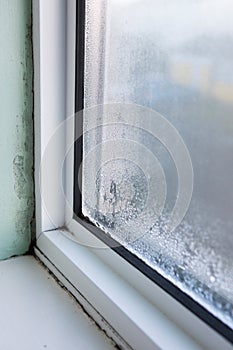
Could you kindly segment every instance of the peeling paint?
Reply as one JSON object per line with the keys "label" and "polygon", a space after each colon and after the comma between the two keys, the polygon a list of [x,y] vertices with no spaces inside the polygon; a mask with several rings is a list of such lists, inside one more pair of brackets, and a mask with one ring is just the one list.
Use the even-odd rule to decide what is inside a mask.
{"label": "peeling paint", "polygon": [[20,155],[16,155],[13,160],[13,164],[14,182],[14,189],[16,194],[19,199],[21,199],[26,195],[27,195],[25,187],[26,187],[27,183],[24,172],[24,156]]}

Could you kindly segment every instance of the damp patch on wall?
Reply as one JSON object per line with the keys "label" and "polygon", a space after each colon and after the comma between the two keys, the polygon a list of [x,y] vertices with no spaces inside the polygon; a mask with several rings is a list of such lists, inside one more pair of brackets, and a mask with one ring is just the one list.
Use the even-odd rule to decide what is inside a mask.
{"label": "damp patch on wall", "polygon": [[1,161],[0,184],[0,259],[5,259],[11,256],[23,254],[28,251],[31,241],[32,231],[31,227],[34,220],[34,188],[33,175],[34,171],[33,164],[33,65],[32,38],[31,13],[31,1],[27,0],[4,0],[0,2],[0,30],[2,34],[0,38],[1,51],[0,64],[0,97],[1,101],[0,110],[0,157]]}

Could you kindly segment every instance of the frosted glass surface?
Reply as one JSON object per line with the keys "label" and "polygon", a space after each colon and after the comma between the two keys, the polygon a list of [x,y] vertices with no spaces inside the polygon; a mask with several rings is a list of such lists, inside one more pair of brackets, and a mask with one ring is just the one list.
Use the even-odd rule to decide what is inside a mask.
{"label": "frosted glass surface", "polygon": [[[233,215],[233,75],[232,71],[233,53],[233,24],[232,17],[233,5],[231,0],[192,0],[188,1],[176,0],[87,0],[86,19],[85,108],[91,112],[84,113],[83,214],[144,261],[202,304],[214,314],[233,328]],[[192,198],[184,218],[174,231],[170,232],[166,229],[168,219],[176,202],[179,189],[179,178],[174,158],[164,145],[149,132],[151,120],[147,118],[147,109],[154,110],[167,119],[180,134],[190,154],[194,174]],[[123,116],[120,104],[115,109],[104,105],[118,103],[128,105]],[[135,112],[135,127],[131,122]],[[132,104],[144,106],[133,109]]]}

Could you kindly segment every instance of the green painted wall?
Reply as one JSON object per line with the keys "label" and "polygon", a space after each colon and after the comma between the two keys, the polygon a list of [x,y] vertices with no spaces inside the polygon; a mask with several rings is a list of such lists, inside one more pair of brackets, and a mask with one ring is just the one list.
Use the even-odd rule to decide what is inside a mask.
{"label": "green painted wall", "polygon": [[0,259],[4,259],[14,255],[24,254],[28,249],[31,239],[31,226],[34,210],[33,178],[33,70],[31,32],[31,0],[0,0],[0,158],[1,162],[0,177]]}

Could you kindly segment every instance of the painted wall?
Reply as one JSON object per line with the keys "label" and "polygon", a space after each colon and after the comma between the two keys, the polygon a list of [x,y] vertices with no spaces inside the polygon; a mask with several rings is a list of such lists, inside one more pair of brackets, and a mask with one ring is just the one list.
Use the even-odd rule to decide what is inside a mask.
{"label": "painted wall", "polygon": [[0,175],[0,259],[4,259],[14,255],[24,254],[28,249],[31,241],[31,225],[34,211],[33,176],[33,72],[31,33],[31,0],[0,0],[0,158],[1,162]]}

